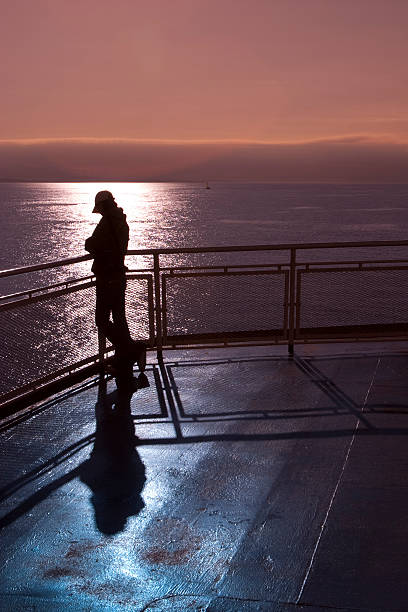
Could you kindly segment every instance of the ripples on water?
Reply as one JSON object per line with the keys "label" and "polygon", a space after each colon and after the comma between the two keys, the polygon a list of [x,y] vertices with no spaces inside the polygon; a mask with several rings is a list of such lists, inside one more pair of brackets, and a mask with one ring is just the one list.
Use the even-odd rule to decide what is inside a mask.
{"label": "ripples on water", "polygon": [[18,184],[2,183],[0,187],[1,226],[0,235],[2,246],[0,265],[1,269],[80,255],[84,253],[83,244],[98,220],[98,216],[91,213],[94,194],[101,189],[110,189],[127,214],[131,232],[130,248],[177,247],[224,245],[267,244],[287,242],[337,241],[405,239],[408,232],[407,185],[282,185],[272,184],[215,183],[209,191],[201,184],[177,183],[104,183]]}
{"label": "ripples on water", "polygon": [[[130,227],[130,248],[183,247],[230,245],[272,244],[298,242],[316,242],[407,239],[408,234],[407,185],[316,185],[214,183],[208,191],[204,184],[190,183],[4,183],[0,185],[1,224],[0,229],[1,251],[0,270],[77,256],[84,254],[84,241],[91,233],[100,217],[91,213],[95,193],[103,188],[111,190],[120,206],[124,208]],[[37,282],[53,281],[69,276],[89,273],[90,266],[88,262],[68,271],[56,270],[37,275]],[[26,288],[27,280],[21,276],[14,280],[2,281],[0,293]],[[211,262],[220,261],[230,263],[238,256],[216,255],[211,257]],[[251,255],[252,261],[260,261],[265,255]],[[149,263],[147,258],[139,259],[138,264]],[[199,261],[198,256],[188,261]],[[167,260],[176,263],[174,257]]]}

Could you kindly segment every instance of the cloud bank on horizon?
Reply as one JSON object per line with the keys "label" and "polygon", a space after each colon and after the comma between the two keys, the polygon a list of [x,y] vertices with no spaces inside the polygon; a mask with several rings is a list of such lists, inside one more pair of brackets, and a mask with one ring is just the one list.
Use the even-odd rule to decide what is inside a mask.
{"label": "cloud bank on horizon", "polygon": [[0,66],[0,179],[45,180],[81,180],[99,178],[158,180],[246,179],[253,180],[403,180],[406,175],[406,144],[408,140],[408,84],[406,62],[408,55],[408,1],[404,0],[258,0],[161,0],[149,3],[142,0],[86,0],[77,3],[64,0],[17,0],[7,4],[7,15],[0,22],[0,43],[5,60]]}
{"label": "cloud bank on horizon", "polygon": [[365,137],[351,137],[342,139],[322,140],[300,143],[200,142],[142,142],[130,140],[54,140],[19,142],[0,141],[0,180],[13,181],[196,181],[234,180],[294,182],[408,182],[408,144],[389,141],[377,142]]}

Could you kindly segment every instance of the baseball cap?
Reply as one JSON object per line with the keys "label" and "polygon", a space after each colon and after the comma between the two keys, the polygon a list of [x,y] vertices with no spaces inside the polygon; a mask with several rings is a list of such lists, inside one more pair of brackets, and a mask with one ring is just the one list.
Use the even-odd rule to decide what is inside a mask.
{"label": "baseball cap", "polygon": [[114,200],[113,196],[111,192],[106,190],[105,190],[98,192],[95,197],[95,205],[92,212],[96,213],[100,212],[100,205],[104,202],[110,200]]}

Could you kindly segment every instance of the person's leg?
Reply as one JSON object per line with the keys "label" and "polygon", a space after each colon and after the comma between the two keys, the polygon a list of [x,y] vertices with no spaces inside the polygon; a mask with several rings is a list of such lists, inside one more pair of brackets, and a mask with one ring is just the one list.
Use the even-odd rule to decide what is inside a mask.
{"label": "person's leg", "polygon": [[121,345],[121,335],[115,325],[110,320],[110,314],[114,310],[117,298],[115,287],[107,283],[96,283],[96,298],[95,321],[98,328],[102,333],[111,343],[116,348]]}
{"label": "person's leg", "polygon": [[110,295],[106,284],[96,282],[96,297],[95,320],[96,325],[100,332],[111,342],[113,342],[110,326],[110,311],[111,313]]}
{"label": "person's leg", "polygon": [[115,337],[116,335],[116,346],[121,353],[125,353],[129,351],[132,341],[126,317],[125,306],[125,301],[126,281],[123,280],[112,283],[112,289],[113,293],[112,298],[112,315]]}
{"label": "person's leg", "polygon": [[144,372],[146,365],[146,344],[141,341],[136,341],[132,340],[126,318],[125,305],[126,280],[125,279],[116,285],[115,290],[115,297],[112,301],[112,315],[117,341],[116,345],[117,349],[117,358],[120,363],[128,362],[132,363],[136,361],[138,365],[140,372]]}

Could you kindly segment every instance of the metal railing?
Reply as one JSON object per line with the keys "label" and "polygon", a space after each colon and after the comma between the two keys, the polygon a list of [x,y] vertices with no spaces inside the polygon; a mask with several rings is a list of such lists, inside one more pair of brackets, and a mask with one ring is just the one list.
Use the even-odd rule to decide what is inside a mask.
{"label": "metal railing", "polygon": [[[405,300],[408,290],[408,241],[383,241],[377,242],[317,243],[219,247],[128,250],[127,315],[132,336],[145,340],[161,356],[163,350],[268,344],[288,344],[289,353],[293,353],[295,343],[398,339],[408,338],[408,308]],[[65,280],[59,272],[91,260],[89,255],[0,272],[0,281],[53,270],[53,281],[0,297],[0,318],[3,338],[0,359],[0,404],[8,403],[39,388],[98,366],[109,350],[98,337],[94,322],[94,277],[88,274]],[[134,259],[143,258],[143,265],[134,265]]]}

